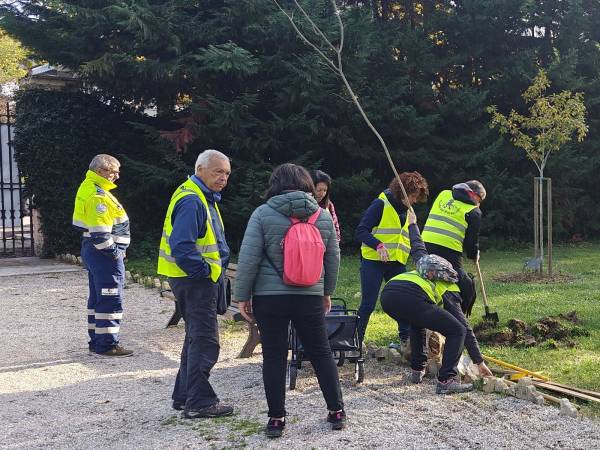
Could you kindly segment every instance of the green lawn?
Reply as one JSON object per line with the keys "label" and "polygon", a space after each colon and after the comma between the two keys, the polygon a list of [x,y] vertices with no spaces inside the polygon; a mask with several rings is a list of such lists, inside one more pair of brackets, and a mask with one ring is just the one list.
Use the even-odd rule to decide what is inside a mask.
{"label": "green lawn", "polygon": [[[523,250],[511,251],[490,251],[482,254],[481,265],[492,310],[498,311],[502,326],[512,317],[531,322],[542,317],[576,310],[580,318],[584,320],[583,327],[590,332],[589,336],[576,338],[578,344],[575,349],[552,349],[537,347],[532,348],[484,347],[484,353],[535,371],[541,371],[556,381],[600,391],[600,244],[586,244],[576,247],[555,247],[555,272],[573,276],[573,281],[553,284],[537,283],[504,283],[493,281],[496,275],[520,272],[524,261],[531,255],[530,251]],[[345,299],[349,307],[357,308],[360,302],[359,258],[344,255],[336,295]],[[382,345],[395,340],[397,331],[395,322],[383,313],[378,306],[371,318],[365,341],[373,341]],[[150,276],[155,273],[155,260],[134,260],[127,263],[127,269]],[[482,319],[483,305],[479,297],[472,316],[473,325]],[[474,267],[467,267],[470,271],[475,272]]]}

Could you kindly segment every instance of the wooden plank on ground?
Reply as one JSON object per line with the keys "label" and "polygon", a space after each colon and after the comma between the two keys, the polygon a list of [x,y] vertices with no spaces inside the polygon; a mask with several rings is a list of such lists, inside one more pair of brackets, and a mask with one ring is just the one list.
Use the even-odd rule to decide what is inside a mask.
{"label": "wooden plank on ground", "polygon": [[585,394],[572,390],[569,388],[565,388],[557,386],[556,385],[547,383],[534,381],[533,385],[537,387],[565,395],[583,400],[598,403],[600,403],[600,398],[598,398]]}

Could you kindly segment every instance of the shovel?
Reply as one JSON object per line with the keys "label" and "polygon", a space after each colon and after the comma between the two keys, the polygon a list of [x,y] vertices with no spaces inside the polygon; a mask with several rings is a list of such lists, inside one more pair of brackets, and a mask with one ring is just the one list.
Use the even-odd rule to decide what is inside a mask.
{"label": "shovel", "polygon": [[491,312],[489,307],[485,288],[479,263],[478,259],[475,263],[476,265],[478,276],[480,283],[483,300],[485,312],[485,314],[483,317],[484,320],[489,321],[495,324],[499,323],[499,318],[497,312]]}

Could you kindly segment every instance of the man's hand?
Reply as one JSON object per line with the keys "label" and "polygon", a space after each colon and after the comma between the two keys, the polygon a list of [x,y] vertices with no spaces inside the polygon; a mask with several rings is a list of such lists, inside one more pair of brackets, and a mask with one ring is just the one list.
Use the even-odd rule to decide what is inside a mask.
{"label": "man's hand", "polygon": [[254,323],[255,319],[252,313],[251,302],[249,301],[240,301],[238,302],[237,302],[240,312],[244,318],[244,319],[250,323]]}
{"label": "man's hand", "polygon": [[323,297],[324,311],[325,314],[329,313],[331,309],[331,296],[327,295]]}
{"label": "man's hand", "polygon": [[383,244],[381,244],[377,247],[377,251],[379,258],[382,262],[388,262],[389,260],[389,254],[387,250]]}
{"label": "man's hand", "polygon": [[482,377],[486,377],[493,376],[492,372],[491,371],[484,362],[482,362],[477,365],[479,370],[479,372]]}

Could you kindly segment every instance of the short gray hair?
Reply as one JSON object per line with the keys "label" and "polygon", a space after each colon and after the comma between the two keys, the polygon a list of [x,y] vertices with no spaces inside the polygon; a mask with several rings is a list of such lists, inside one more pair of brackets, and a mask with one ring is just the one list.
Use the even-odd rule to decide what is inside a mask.
{"label": "short gray hair", "polygon": [[207,149],[199,154],[195,164],[195,172],[197,172],[199,167],[205,168],[209,166],[211,159],[220,159],[229,161],[229,159],[226,155],[219,151],[212,149]]}
{"label": "short gray hair", "polygon": [[110,167],[115,165],[120,166],[120,162],[114,157],[110,155],[106,154],[99,154],[94,156],[91,162],[90,161],[89,169],[95,172],[100,169],[109,169]]}

